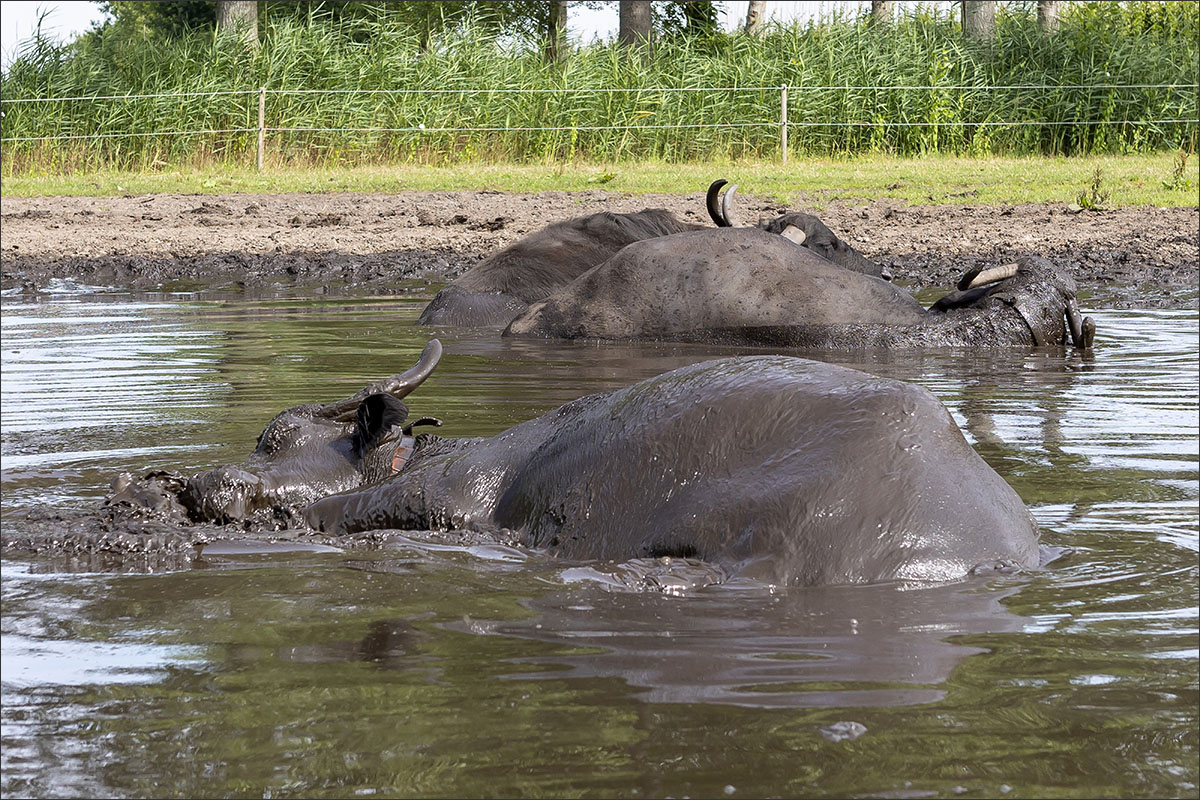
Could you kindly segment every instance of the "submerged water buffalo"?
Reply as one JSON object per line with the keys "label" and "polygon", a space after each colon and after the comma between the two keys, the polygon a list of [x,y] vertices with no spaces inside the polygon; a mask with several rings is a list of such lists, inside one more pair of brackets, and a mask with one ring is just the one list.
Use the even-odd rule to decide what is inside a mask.
{"label": "submerged water buffalo", "polygon": [[701,558],[734,573],[782,586],[892,580],[950,580],[978,570],[1035,567],[1039,560],[1037,526],[1015,492],[973,451],[940,401],[923,388],[835,366],[786,356],[756,356],[712,361],[681,368],[617,391],[587,396],[488,439],[451,439],[427,435],[417,437],[414,454],[397,475],[371,486],[322,498],[304,510],[304,518],[317,530],[341,534],[378,529],[443,529],[467,527],[518,536],[524,544],[573,559],[625,559],[668,556]]}
{"label": "submerged water buffalo", "polygon": [[[438,292],[419,317],[416,324],[502,327],[527,308],[635,242],[658,239],[685,232],[703,230],[704,226],[683,222],[665,209],[647,209],[632,213],[599,213],[554,223],[494,253]],[[878,276],[882,270],[837,237],[815,217],[796,211],[759,224],[761,229],[786,236],[843,267]],[[720,194],[727,182],[719,179],[708,188],[706,203],[710,217],[719,227],[733,227],[731,205],[735,186]]]}
{"label": "submerged water buffalo", "polygon": [[422,312],[416,324],[472,326],[503,326],[531,303],[544,297],[634,242],[697,229],[701,226],[684,223],[664,209],[646,209],[638,212],[622,214],[603,212],[552,224],[496,252],[439,291]]}
{"label": "submerged water buffalo", "polygon": [[949,346],[1061,345],[1069,334],[1075,347],[1090,348],[1094,332],[1092,319],[1079,316],[1074,280],[1042,259],[1030,257],[998,269],[968,275],[959,288],[927,309],[898,287],[876,277],[841,268],[807,248],[759,229],[720,229],[689,232],[633,244],[514,318],[503,334],[510,336],[695,341],[747,345],[827,348]]}
{"label": "submerged water buffalo", "polygon": [[157,516],[179,523],[198,522],[226,523],[255,519],[261,524],[278,527],[292,523],[294,512],[321,497],[377,481],[400,469],[413,446],[413,427],[424,424],[441,425],[439,420],[423,417],[407,424],[408,407],[400,400],[420,385],[435,368],[443,351],[436,338],[426,345],[417,364],[405,372],[380,381],[343,400],[328,404],[309,404],[293,407],[275,416],[259,436],[254,453],[241,465],[226,465],[188,477],[157,471],[138,479],[125,473],[116,479],[108,504],[149,510]]}

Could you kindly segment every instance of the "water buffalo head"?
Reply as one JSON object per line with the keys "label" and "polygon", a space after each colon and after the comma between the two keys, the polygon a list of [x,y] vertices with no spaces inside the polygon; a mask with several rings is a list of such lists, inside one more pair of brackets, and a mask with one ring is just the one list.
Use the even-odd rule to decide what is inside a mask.
{"label": "water buffalo head", "polygon": [[1043,259],[1024,256],[1018,262],[995,267],[972,269],[961,278],[956,290],[939,299],[929,310],[932,318],[942,314],[949,318],[967,319],[981,312],[998,319],[1015,312],[1027,328],[1033,344],[1038,346],[1065,344],[1068,340],[1078,349],[1092,348],[1095,334],[1095,324],[1091,317],[1083,317],[1078,308],[1076,283],[1072,277]]}
{"label": "water buffalo head", "polygon": [[125,474],[117,479],[109,505],[125,505],[148,509],[178,521],[225,523],[252,519],[287,524],[293,511],[328,494],[348,490],[385,477],[399,470],[413,449],[412,427],[423,424],[442,424],[437,420],[424,417],[408,423],[409,410],[401,399],[418,387],[435,369],[443,350],[436,338],[427,344],[417,364],[407,371],[375,383],[342,400],[327,404],[308,404],[292,407],[274,417],[259,436],[255,450],[244,463],[217,467],[186,478],[157,471],[137,480]]}

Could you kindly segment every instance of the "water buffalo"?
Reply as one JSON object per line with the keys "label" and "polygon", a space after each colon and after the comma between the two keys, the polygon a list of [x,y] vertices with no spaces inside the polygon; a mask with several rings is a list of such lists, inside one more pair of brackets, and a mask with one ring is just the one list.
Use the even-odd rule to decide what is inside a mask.
{"label": "water buffalo", "polygon": [[437,419],[421,418],[407,424],[408,407],[400,400],[420,385],[435,368],[443,351],[437,339],[429,341],[416,365],[405,372],[380,381],[343,400],[328,404],[309,404],[292,407],[274,417],[259,436],[255,450],[243,464],[218,467],[189,477],[154,471],[139,479],[124,473],[113,482],[114,493],[107,501],[110,506],[129,505],[178,523],[197,522],[227,523],[253,519],[276,527],[290,524],[293,512],[323,496],[377,481],[400,469],[414,444],[413,427],[422,424],[441,425]]}
{"label": "water buffalo", "polygon": [[419,436],[413,457],[397,475],[374,485],[320,499],[304,511],[305,520],[317,530],[339,534],[378,529],[445,529],[466,527],[515,534],[524,544],[572,559],[700,558],[729,572],[779,585],[958,579],[974,571],[1037,566],[1039,559],[1037,526],[1017,495],[971,448],[942,404],[926,389],[854,370],[787,356],[755,356],[717,360],[684,367],[616,391],[588,396],[485,440]]}
{"label": "water buffalo", "polygon": [[996,270],[970,274],[957,290],[926,309],[900,288],[878,278],[845,269],[782,237],[754,229],[723,228],[689,232],[633,244],[514,318],[503,333],[508,336],[692,341],[747,345],[828,348],[875,347],[1061,345],[1069,332],[1075,347],[1090,347],[1094,333],[1093,321],[1079,317],[1074,280],[1045,261],[1031,256]]}
{"label": "water buffalo", "polygon": [[[418,318],[417,324],[489,327],[502,327],[533,303],[543,299],[633,243],[704,229],[701,225],[685,223],[664,209],[647,209],[633,213],[599,213],[555,223],[523,238],[488,257],[437,293]],[[879,277],[881,269],[845,243],[814,216],[794,212],[760,223],[760,228],[786,236],[843,267]],[[720,194],[727,181],[718,179],[708,189],[706,203],[711,219],[720,227],[733,227],[731,204],[736,185]]]}
{"label": "water buffalo", "polygon": [[664,209],[646,209],[638,212],[622,214],[603,212],[552,224],[496,252],[439,291],[422,312],[416,324],[472,326],[503,326],[531,303],[544,297],[634,242],[697,229],[701,226],[684,223]]}

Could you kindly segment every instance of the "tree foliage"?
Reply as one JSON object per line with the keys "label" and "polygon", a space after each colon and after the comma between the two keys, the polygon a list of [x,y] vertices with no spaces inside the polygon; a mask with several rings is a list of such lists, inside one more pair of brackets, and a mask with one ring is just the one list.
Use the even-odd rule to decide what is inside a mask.
{"label": "tree foliage", "polygon": [[723,12],[722,4],[711,2],[711,0],[669,0],[654,4],[653,13],[656,27],[661,35],[678,35],[712,37],[720,32],[718,21],[719,14]]}
{"label": "tree foliage", "polygon": [[[416,33],[420,41],[427,42],[434,36],[466,26],[539,43],[549,28],[551,4],[548,0],[388,0],[384,2],[360,2],[349,0],[260,0],[260,22],[265,26],[284,20],[303,21],[386,23]],[[108,24],[144,38],[174,37],[194,29],[209,29],[216,25],[215,3],[205,0],[180,0],[176,2],[143,2],[139,0],[98,0],[97,5],[113,18]],[[713,36],[720,32],[718,20],[724,4],[710,0],[658,0],[651,5],[655,30],[659,36]],[[594,8],[610,7],[615,19],[617,3],[604,0],[578,0],[571,4]]]}
{"label": "tree foliage", "polygon": [[176,2],[149,3],[138,0],[103,0],[96,4],[114,19],[108,24],[145,37],[175,36],[196,28],[214,27],[216,23],[216,4],[207,0],[182,0]]}
{"label": "tree foliage", "polygon": [[1161,40],[1180,39],[1195,41],[1200,37],[1200,4],[1189,0],[1166,0],[1162,2],[1100,2],[1093,0],[1087,2],[1066,4],[1061,16],[1083,31],[1107,37],[1148,37]]}

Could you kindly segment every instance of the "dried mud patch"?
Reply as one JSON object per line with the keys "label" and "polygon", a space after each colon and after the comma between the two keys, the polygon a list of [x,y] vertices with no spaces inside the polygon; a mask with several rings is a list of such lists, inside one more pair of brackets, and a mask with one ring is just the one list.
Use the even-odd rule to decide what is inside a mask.
{"label": "dried mud patch", "polygon": [[[154,195],[111,198],[67,197],[0,199],[0,289],[36,292],[57,279],[135,290],[236,287],[262,291],[285,286],[300,292],[394,294],[413,279],[436,284],[453,279],[488,254],[549,223],[599,211],[629,212],[649,207],[666,208],[687,221],[706,223],[702,195],[626,195],[599,191],[528,194],[477,192],[403,192],[396,194]],[[1098,291],[1109,306],[1195,308],[1200,277],[1200,215],[1197,208],[1130,208],[1072,213],[1063,205],[1033,204],[999,207],[900,204],[878,200],[868,203],[836,202],[816,212],[829,226],[866,254],[889,268],[898,282],[912,290],[949,288],[966,269],[1034,253],[1073,273],[1083,292]],[[744,225],[786,210],[778,202],[743,196],[737,204]]]}

